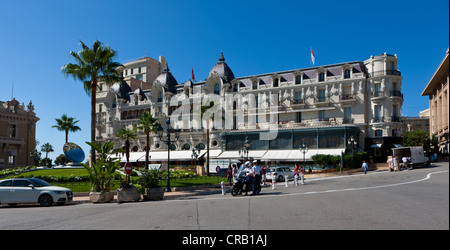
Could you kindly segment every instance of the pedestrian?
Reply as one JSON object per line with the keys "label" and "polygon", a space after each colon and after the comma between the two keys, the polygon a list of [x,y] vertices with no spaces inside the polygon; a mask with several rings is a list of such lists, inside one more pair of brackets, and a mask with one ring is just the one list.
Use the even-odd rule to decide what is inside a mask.
{"label": "pedestrian", "polygon": [[389,169],[389,172],[392,172],[393,170],[393,163],[392,156],[388,156],[388,160],[387,161]]}
{"label": "pedestrian", "polygon": [[261,168],[261,173],[262,181],[264,186],[267,185],[266,182],[266,167],[263,165]]}
{"label": "pedestrian", "polygon": [[237,171],[237,166],[234,162],[234,164],[232,164],[232,170],[233,182],[235,182],[235,180],[234,176],[236,175]]}
{"label": "pedestrian", "polygon": [[363,162],[362,167],[364,171],[364,174],[367,174],[368,166],[368,165],[364,159]]}
{"label": "pedestrian", "polygon": [[258,195],[261,188],[261,167],[257,165],[257,160],[254,160],[253,163],[252,171],[253,175],[253,191],[251,195]]}
{"label": "pedestrian", "polygon": [[227,180],[231,186],[232,184],[232,182],[231,181],[233,176],[232,172],[232,168],[231,165],[229,165],[227,171]]}
{"label": "pedestrian", "polygon": [[298,175],[298,165],[296,162],[294,170],[294,179],[296,175],[297,177]]}

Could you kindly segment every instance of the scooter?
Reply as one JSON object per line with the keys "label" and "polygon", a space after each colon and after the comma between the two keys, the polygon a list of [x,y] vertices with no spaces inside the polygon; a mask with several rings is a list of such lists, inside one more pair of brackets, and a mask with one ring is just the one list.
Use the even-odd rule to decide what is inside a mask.
{"label": "scooter", "polygon": [[[234,182],[231,192],[232,196],[242,195],[242,192],[245,191],[244,187],[247,188],[246,185],[248,186],[248,191],[251,192],[253,191],[253,178],[250,178],[250,180],[246,182],[246,177],[243,175],[239,175],[238,178],[235,179]],[[261,187],[259,187],[259,194],[261,191]]]}

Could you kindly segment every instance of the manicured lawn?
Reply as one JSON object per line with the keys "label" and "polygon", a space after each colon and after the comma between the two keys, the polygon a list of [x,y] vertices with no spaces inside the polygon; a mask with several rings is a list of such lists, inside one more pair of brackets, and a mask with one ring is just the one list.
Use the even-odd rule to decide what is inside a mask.
{"label": "manicured lawn", "polygon": [[24,176],[32,175],[39,176],[68,176],[72,175],[76,176],[83,175],[87,175],[88,173],[86,169],[50,169],[46,170],[38,170],[24,173],[14,176],[16,178],[20,178]]}
{"label": "manicured lawn", "polygon": [[[88,174],[87,170],[83,169],[50,169],[46,170],[40,170],[32,171],[13,176],[13,178],[30,178],[36,176],[37,178],[41,177],[43,179],[51,178],[52,180],[59,179],[66,179],[63,177],[78,176],[87,176]],[[197,186],[214,184],[218,184],[222,181],[226,181],[226,177],[208,176],[197,176],[193,177],[186,177],[180,178],[174,177],[170,179],[171,187],[178,187]],[[57,186],[66,187],[70,189],[75,193],[82,192],[90,192],[91,188],[89,181],[69,181],[47,181],[51,184]],[[112,181],[113,185],[112,189],[115,190],[120,186],[119,181]],[[135,176],[131,176],[131,183],[136,183],[139,177]],[[166,186],[165,179],[161,184],[162,188]]]}

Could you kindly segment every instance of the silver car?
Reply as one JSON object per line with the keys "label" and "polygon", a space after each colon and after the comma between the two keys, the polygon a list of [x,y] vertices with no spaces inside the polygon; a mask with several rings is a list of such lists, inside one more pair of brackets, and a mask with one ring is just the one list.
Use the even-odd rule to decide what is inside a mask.
{"label": "silver car", "polygon": [[285,181],[286,175],[289,181],[290,180],[294,179],[294,174],[292,170],[288,167],[269,167],[266,171],[266,179],[268,179],[272,180],[274,177],[275,176],[277,182],[280,182]]}
{"label": "silver car", "polygon": [[0,204],[6,204],[13,206],[19,203],[38,203],[42,206],[50,206],[54,203],[62,204],[63,203],[72,201],[73,197],[73,194],[71,190],[66,188],[54,186],[42,180],[34,178],[18,178],[16,179],[9,179],[0,181]]}

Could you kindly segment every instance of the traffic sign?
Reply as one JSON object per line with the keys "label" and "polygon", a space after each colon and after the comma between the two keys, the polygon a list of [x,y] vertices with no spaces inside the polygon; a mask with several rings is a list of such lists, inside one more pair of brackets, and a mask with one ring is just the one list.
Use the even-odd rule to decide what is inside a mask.
{"label": "traffic sign", "polygon": [[133,167],[132,169],[132,164],[129,162],[128,161],[125,165],[125,173],[128,175],[130,175],[132,171]]}

